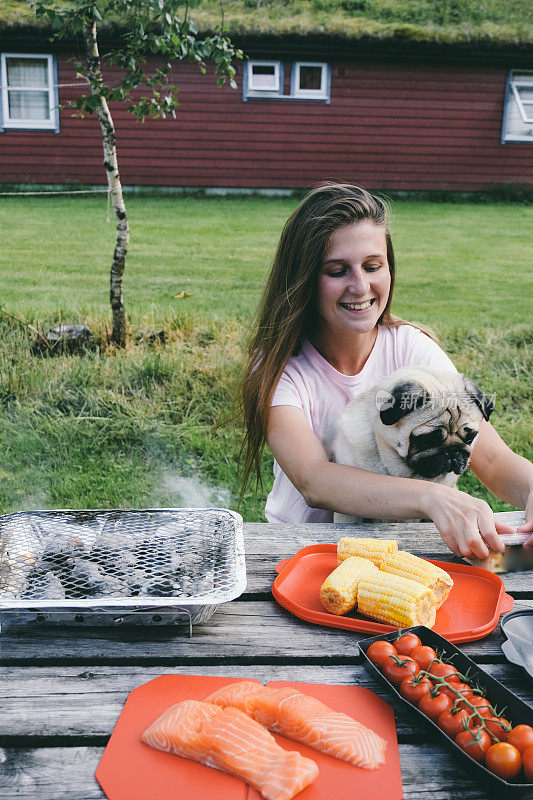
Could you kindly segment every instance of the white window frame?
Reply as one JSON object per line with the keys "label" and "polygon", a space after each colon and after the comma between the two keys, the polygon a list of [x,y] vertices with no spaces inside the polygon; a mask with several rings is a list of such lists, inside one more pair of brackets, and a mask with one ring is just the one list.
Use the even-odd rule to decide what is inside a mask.
{"label": "white window frame", "polygon": [[511,88],[515,98],[520,113],[524,122],[533,124],[533,109],[532,107],[531,114],[532,116],[528,116],[523,104],[522,99],[518,90],[519,86],[526,86],[529,88],[533,88],[533,72],[531,82],[526,82],[511,78]]}
{"label": "white window frame", "polygon": [[[291,97],[301,99],[329,100],[330,96],[330,74],[329,65],[325,62],[315,62],[304,61],[300,62],[296,62],[293,66],[291,85]],[[299,88],[300,82],[300,71],[301,67],[321,67],[321,85],[319,90],[307,90]]]}
{"label": "white window frame", "polygon": [[[20,53],[6,53],[2,52],[1,59],[0,77],[2,90],[2,115],[1,128],[6,129],[45,130],[58,130],[59,126],[57,104],[57,83],[54,56],[50,54]],[[48,83],[46,87],[38,88],[31,86],[31,90],[47,91],[49,100],[49,115],[47,120],[37,120],[11,119],[9,114],[8,91],[13,89],[30,90],[30,87],[7,86],[7,66],[6,62],[7,58],[22,59],[46,59]]]}
{"label": "white window frame", "polygon": [[[526,86],[533,89],[533,71],[525,70],[511,70],[508,79],[506,88],[504,113],[503,118],[502,143],[515,141],[528,142],[533,142],[533,108],[528,112],[524,106],[519,90],[520,86]],[[509,112],[509,104],[514,101],[515,102],[519,113],[524,123],[532,126],[532,132],[530,136],[523,134],[514,135],[507,132],[507,120]],[[524,76],[528,76],[529,80],[520,80]]]}
{"label": "white window frame", "polygon": [[[280,61],[270,60],[259,60],[253,59],[246,62],[245,70],[244,95],[245,100],[251,97],[274,98],[282,97],[283,87],[283,69]],[[275,83],[277,87],[276,89],[254,86],[253,66],[273,66]]]}

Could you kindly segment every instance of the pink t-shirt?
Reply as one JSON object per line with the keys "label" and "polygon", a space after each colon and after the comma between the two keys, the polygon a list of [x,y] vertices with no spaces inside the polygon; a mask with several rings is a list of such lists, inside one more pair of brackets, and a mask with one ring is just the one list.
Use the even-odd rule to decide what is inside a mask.
{"label": "pink t-shirt", "polygon": [[[321,441],[330,459],[332,454],[328,449],[331,433],[341,412],[348,400],[363,393],[384,377],[405,366],[422,366],[457,371],[450,359],[434,341],[417,329],[409,325],[390,327],[380,325],[374,346],[362,370],[354,376],[345,375],[337,371],[313,346],[309,341],[305,341],[298,355],[290,358],[279,381],[273,396],[271,406],[290,405],[301,409],[314,432]],[[331,511],[309,507],[302,496],[274,460],[274,485],[266,501],[265,515],[269,522],[330,522],[334,519]]]}

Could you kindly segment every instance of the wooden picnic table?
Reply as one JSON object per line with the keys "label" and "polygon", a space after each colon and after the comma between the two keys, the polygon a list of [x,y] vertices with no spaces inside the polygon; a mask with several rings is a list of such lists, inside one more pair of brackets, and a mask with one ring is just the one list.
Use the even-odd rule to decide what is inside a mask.
{"label": "wooden picnic table", "polygon": [[[29,632],[8,630],[0,635],[0,800],[62,800],[90,800],[104,797],[93,774],[130,690],[162,674],[198,674],[256,678],[262,681],[283,680],[366,686],[395,707],[404,797],[443,800],[486,798],[488,794],[469,775],[462,761],[448,750],[411,711],[396,703],[394,697],[364,669],[357,642],[368,635],[314,625],[298,619],[274,602],[271,593],[275,565],[310,543],[335,542],[342,534],[398,538],[402,547],[423,557],[454,560],[431,523],[375,523],[354,526],[327,524],[286,525],[268,524],[245,524],[248,587],[241,597],[220,607],[209,621],[194,627],[191,639],[186,629],[112,627],[104,629],[47,628]],[[525,701],[533,704],[533,683],[521,669],[507,662],[501,650],[502,637],[499,626],[483,640],[459,645],[464,652]],[[533,572],[504,575],[506,589],[515,599],[515,607],[533,607]],[[515,525],[523,520],[523,511],[497,515]]]}

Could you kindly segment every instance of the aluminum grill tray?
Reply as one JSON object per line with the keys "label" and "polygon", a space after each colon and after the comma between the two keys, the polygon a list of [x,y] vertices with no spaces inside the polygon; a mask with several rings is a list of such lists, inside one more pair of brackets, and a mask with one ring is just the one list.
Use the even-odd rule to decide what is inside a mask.
{"label": "aluminum grill tray", "polygon": [[246,586],[242,517],[231,510],[215,508],[173,508],[137,510],[60,510],[21,512],[0,516],[0,619],[3,628],[24,621],[97,625],[130,622],[137,624],[191,624],[207,620],[220,604],[240,596]]}

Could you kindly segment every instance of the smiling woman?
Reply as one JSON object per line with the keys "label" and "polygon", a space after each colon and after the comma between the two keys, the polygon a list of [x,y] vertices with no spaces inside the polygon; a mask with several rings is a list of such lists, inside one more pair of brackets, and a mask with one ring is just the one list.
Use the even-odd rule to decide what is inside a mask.
{"label": "smiling woman", "polygon": [[[496,523],[488,504],[448,486],[412,478],[403,478],[333,462],[331,444],[344,405],[402,367],[425,367],[457,373],[455,366],[428,333],[390,313],[395,273],[394,255],[384,201],[357,187],[344,184],[325,184],[309,194],[285,225],[256,319],[242,391],[243,408],[246,425],[244,483],[254,468],[258,477],[261,452],[266,442],[274,454],[274,484],[264,511],[271,522],[332,522],[334,513],[377,518],[431,517],[448,546],[457,554],[486,557],[489,552],[503,549],[497,533],[511,532],[507,526]],[[486,421],[478,434],[476,473],[490,489],[516,505],[527,507],[526,527],[533,530],[533,466],[510,451]],[[501,457],[506,469],[494,468]]]}
{"label": "smiling woman", "polygon": [[[343,225],[332,234],[318,277],[316,306],[318,317],[313,339],[315,346],[340,373],[352,375],[360,372],[373,348],[377,334],[377,324],[386,309],[391,289],[391,273],[387,263],[387,246],[384,229],[369,221]],[[337,346],[340,339],[358,335],[358,348],[341,348]]]}

